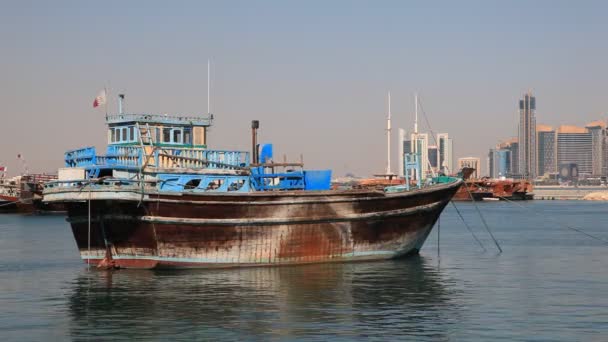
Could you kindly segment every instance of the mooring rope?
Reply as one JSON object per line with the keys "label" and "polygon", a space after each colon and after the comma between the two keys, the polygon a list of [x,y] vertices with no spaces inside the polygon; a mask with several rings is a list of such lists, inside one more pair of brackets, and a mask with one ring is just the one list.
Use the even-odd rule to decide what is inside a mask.
{"label": "mooring rope", "polygon": [[473,237],[484,251],[484,252],[487,251],[485,247],[484,247],[482,243],[477,237],[471,228],[466,222],[464,218],[454,202],[452,201],[450,201],[451,203],[454,207],[458,215],[467,229],[471,234]]}
{"label": "mooring rope", "polygon": [[[592,234],[586,232],[578,228],[565,225],[560,224],[562,223],[557,223],[558,226],[575,231],[595,240],[599,241],[604,244],[608,246],[608,241]],[[507,198],[499,196],[496,197],[498,197],[521,208],[529,211],[533,213],[538,215],[542,215],[542,213],[526,207]]]}
{"label": "mooring rope", "polygon": [[440,220],[440,216],[438,217],[437,226],[438,226],[437,233],[437,251],[438,263],[440,263],[440,227],[441,229]]}
{"label": "mooring rope", "polygon": [[0,205],[0,207],[2,207],[12,205],[17,205],[15,204],[20,203],[24,201],[25,200],[18,200],[16,201],[11,201],[7,203],[3,204]]}
{"label": "mooring rope", "polygon": [[503,251],[498,242],[491,231],[488,224],[487,223],[478,206],[472,194],[466,185],[466,181],[465,180],[464,187],[467,191],[476,210],[487,232],[488,232],[499,251],[500,251],[501,254]]}
{"label": "mooring rope", "polygon": [[[501,254],[503,251],[498,242],[491,231],[485,219],[474,200],[471,193],[466,185],[466,179],[463,186],[467,191],[476,209],[485,228],[491,237]],[[425,111],[421,100],[418,98],[418,105],[419,105],[424,118],[428,128],[433,138],[436,145],[438,145],[436,138]],[[450,172],[449,168],[446,168],[448,172]]]}
{"label": "mooring rope", "polygon": [[88,245],[88,249],[87,266],[88,270],[90,268],[91,248],[91,191],[92,185],[91,187],[91,183],[89,180],[88,187],[88,242],[87,240]]}

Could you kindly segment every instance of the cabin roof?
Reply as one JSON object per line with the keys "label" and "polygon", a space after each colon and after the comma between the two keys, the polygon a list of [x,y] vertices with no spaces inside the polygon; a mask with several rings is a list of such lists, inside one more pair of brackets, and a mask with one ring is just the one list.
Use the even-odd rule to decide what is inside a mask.
{"label": "cabin roof", "polygon": [[106,116],[106,123],[109,125],[113,125],[127,123],[136,123],[134,122],[151,124],[174,125],[209,126],[211,126],[213,116],[210,114],[206,116],[183,116],[164,114],[117,114],[113,115]]}

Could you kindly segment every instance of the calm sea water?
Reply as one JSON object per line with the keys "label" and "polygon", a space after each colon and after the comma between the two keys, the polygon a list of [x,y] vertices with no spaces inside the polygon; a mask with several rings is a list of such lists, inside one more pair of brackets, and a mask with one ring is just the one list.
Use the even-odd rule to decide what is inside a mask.
{"label": "calm sea water", "polygon": [[536,341],[608,341],[608,246],[562,226],[569,224],[608,241],[608,203],[536,201],[522,204],[541,215],[536,215],[507,203],[480,203],[480,209],[505,252],[498,254],[472,204],[458,204],[459,208],[488,251],[483,251],[471,236],[452,208],[448,207],[440,219],[439,252],[436,227],[419,256],[397,261],[220,270],[163,271],[88,271],[79,258],[67,223],[61,216],[34,216],[0,215],[0,341],[56,340],[320,340],[370,340],[461,341],[517,340]]}

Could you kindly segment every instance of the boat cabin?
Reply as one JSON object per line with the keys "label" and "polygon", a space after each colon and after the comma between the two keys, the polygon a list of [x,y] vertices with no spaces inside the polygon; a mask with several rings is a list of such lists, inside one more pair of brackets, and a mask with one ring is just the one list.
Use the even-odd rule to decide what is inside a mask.
{"label": "boat cabin", "polygon": [[91,183],[86,180],[96,180],[95,187],[119,187],[123,189],[129,185],[139,190],[143,185],[161,192],[235,192],[289,190],[329,190],[331,175],[331,170],[303,170],[303,163],[274,163],[271,144],[260,145],[254,144],[254,159],[250,160],[250,152],[229,150],[211,150],[207,148],[207,130],[211,125],[213,116],[176,116],[164,114],[134,114],[122,113],[122,101],[119,107],[119,114],[106,116],[108,146],[104,155],[98,155],[95,147],[88,147],[67,151],[65,155],[65,168],[59,170],[59,183],[68,186],[80,186]]}
{"label": "boat cabin", "polygon": [[212,115],[205,117],[174,116],[154,114],[119,114],[108,116],[106,120],[108,127],[108,145],[150,145],[171,147],[194,148],[206,148],[206,136],[207,128],[211,125]]}

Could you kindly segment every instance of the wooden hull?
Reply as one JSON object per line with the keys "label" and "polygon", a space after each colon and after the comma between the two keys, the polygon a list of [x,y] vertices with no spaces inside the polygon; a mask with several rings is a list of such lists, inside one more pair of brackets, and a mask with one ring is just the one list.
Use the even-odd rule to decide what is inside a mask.
{"label": "wooden hull", "polygon": [[19,198],[17,197],[5,195],[0,195],[0,212],[5,213],[12,212],[16,212],[17,210],[17,204],[19,200]]}
{"label": "wooden hull", "polygon": [[82,195],[65,193],[55,197],[55,201],[66,203],[73,233],[82,257],[87,263],[109,267],[134,268],[193,267],[208,268],[298,264],[396,258],[419,251],[443,209],[460,185],[460,181],[408,192],[387,194],[373,191],[278,192],[239,194],[147,194],[143,196],[136,194],[96,191],[91,196],[90,240],[89,236],[88,201],[82,201]]}

